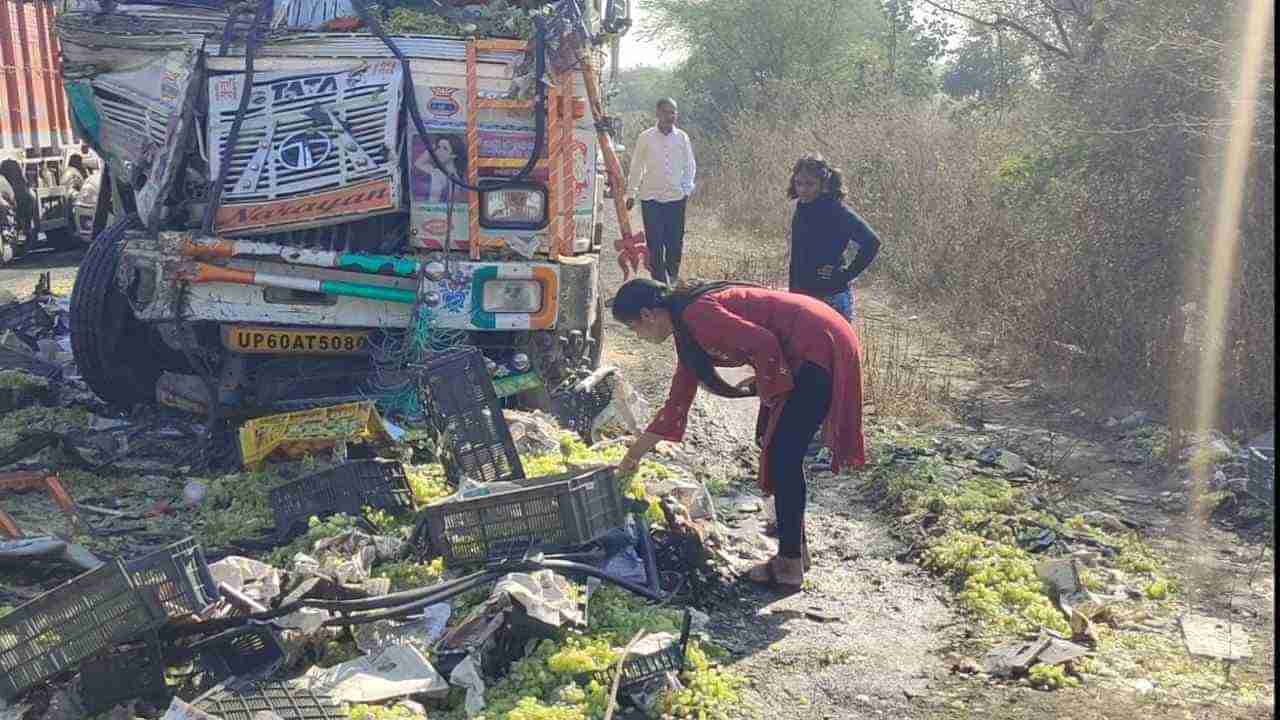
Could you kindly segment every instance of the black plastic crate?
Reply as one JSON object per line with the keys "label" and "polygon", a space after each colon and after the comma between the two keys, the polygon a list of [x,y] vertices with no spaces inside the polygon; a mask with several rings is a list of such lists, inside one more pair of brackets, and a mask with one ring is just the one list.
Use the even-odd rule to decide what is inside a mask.
{"label": "black plastic crate", "polygon": [[188,650],[194,653],[192,660],[192,671],[181,694],[185,697],[197,697],[215,687],[223,685],[233,680],[248,682],[268,677],[276,671],[285,658],[284,650],[274,631],[268,626],[252,625],[223,632],[192,645]]}
{"label": "black plastic crate", "polygon": [[91,715],[99,714],[121,703],[136,699],[148,699],[164,705],[171,696],[165,677],[165,663],[157,638],[133,648],[119,648],[84,661],[80,667],[80,691],[85,710]]}
{"label": "black plastic crate", "polygon": [[44,378],[52,382],[61,382],[63,374],[62,367],[39,358],[31,354],[21,352],[10,348],[0,347],[0,368],[19,370]]}
{"label": "black plastic crate", "polygon": [[311,516],[323,517],[340,512],[359,517],[364,507],[396,512],[413,508],[411,489],[401,463],[363,460],[352,462],[298,479],[272,489],[269,496],[275,523],[277,540],[283,542],[297,532],[304,531]]}
{"label": "black plastic crate", "polygon": [[168,619],[152,593],[140,591],[133,585],[121,562],[113,561],[79,576],[19,607],[0,620],[0,697],[10,700],[26,689],[63,671],[74,669],[83,660],[159,627]]}
{"label": "black plastic crate", "polygon": [[34,299],[29,301],[0,305],[0,336],[7,330],[11,330],[34,350],[36,337],[44,332],[52,329],[54,325],[54,320],[43,307],[39,301]]}
{"label": "black plastic crate", "polygon": [[587,471],[522,481],[523,488],[470,499],[428,506],[421,511],[414,539],[421,549],[443,557],[450,566],[494,560],[521,554],[534,543],[540,543],[540,551],[556,551],[585,543],[605,532],[625,523],[624,506],[612,466]]}
{"label": "black plastic crate", "polygon": [[423,406],[429,418],[445,438],[445,456],[443,464],[449,481],[456,486],[465,478],[477,482],[514,481],[524,477],[524,471],[487,369],[485,359],[478,348],[468,347],[439,353],[429,359],[419,378],[419,388]]}
{"label": "black plastic crate", "polygon": [[257,720],[261,717],[270,717],[282,720],[348,720],[348,716],[331,697],[277,682],[264,682],[236,689],[215,688],[194,702],[195,707],[224,720]]}
{"label": "black plastic crate", "polygon": [[[619,686],[620,691],[643,684],[667,672],[683,672],[686,661],[686,653],[691,627],[691,614],[687,608],[684,614],[681,633],[678,641],[670,644],[657,653],[643,656],[630,656],[622,664]],[[607,688],[611,685],[615,669],[611,669],[594,673],[595,679]]]}
{"label": "black plastic crate", "polygon": [[191,614],[202,614],[219,599],[220,594],[210,573],[201,545],[192,537],[188,537],[128,563],[127,570],[135,586],[154,591],[158,601],[170,617]]}

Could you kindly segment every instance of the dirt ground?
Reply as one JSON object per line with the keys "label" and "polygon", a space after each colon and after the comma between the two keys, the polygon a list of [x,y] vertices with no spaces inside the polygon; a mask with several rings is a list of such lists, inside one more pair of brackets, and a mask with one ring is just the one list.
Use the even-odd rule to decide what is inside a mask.
{"label": "dirt ground", "polygon": [[84,253],[83,249],[60,252],[39,251],[0,267],[0,296],[5,292],[13,294],[17,299],[26,299],[36,287],[40,274],[46,272],[50,273],[51,288],[58,294],[68,293],[73,284],[79,261]]}
{"label": "dirt ground", "polygon": [[[812,720],[868,718],[1249,718],[1274,716],[1274,563],[1259,541],[1193,518],[1186,508],[1160,494],[1177,489],[1160,466],[1117,462],[1126,451],[1115,430],[1104,427],[1103,419],[1129,411],[1047,381],[1009,374],[997,348],[951,336],[927,314],[874,285],[874,269],[869,287],[859,287],[859,310],[871,333],[907,332],[932,338],[927,351],[916,358],[920,369],[949,387],[943,421],[924,422],[869,414],[869,433],[879,437],[905,432],[937,433],[1016,448],[1029,454],[1048,437],[1054,474],[1062,478],[1042,492],[1064,508],[1108,510],[1138,522],[1141,536],[1167,561],[1183,589],[1173,602],[1175,612],[1191,611],[1241,622],[1253,636],[1253,657],[1233,668],[1233,680],[1261,684],[1267,690],[1257,703],[1188,701],[1171,693],[1137,693],[1133,674],[1091,679],[1081,688],[1044,693],[1019,683],[1001,684],[954,673],[955,658],[977,652],[971,624],[953,605],[954,591],[910,561],[890,519],[876,511],[852,478],[820,474],[810,483],[809,529],[815,565],[803,592],[781,598],[739,584],[728,599],[712,608],[710,632],[732,654],[727,663],[750,680],[743,717]],[[700,393],[692,412],[685,444],[664,450],[699,465],[722,497],[753,493],[757,452],[753,440],[755,401],[731,401]],[[606,318],[605,364],[616,365],[656,409],[664,399],[674,363],[674,349],[643,344],[622,326]],[[49,271],[55,292],[69,290],[80,253],[43,253],[0,269],[0,288],[25,298],[41,272]],[[686,243],[686,257],[737,251],[696,221],[696,211]],[[760,513],[742,512],[721,517],[735,532],[758,538],[761,559],[771,550],[759,532]],[[608,241],[602,261],[606,298],[621,284],[621,276]]]}
{"label": "dirt ground", "polygon": [[[955,658],[975,652],[970,623],[950,605],[953,591],[908,560],[899,559],[908,548],[894,538],[890,519],[874,512],[853,479],[821,474],[810,483],[808,525],[815,565],[803,592],[783,599],[741,585],[738,602],[712,612],[712,633],[734,654],[730,664],[749,679],[747,716],[782,719],[907,718],[1130,718],[1135,717],[1246,718],[1274,716],[1274,564],[1263,545],[1190,518],[1186,509],[1160,504],[1160,493],[1173,489],[1160,467],[1116,464],[1120,449],[1116,431],[1102,427],[1105,418],[1130,411],[1087,397],[1072,397],[1071,388],[1009,374],[997,348],[952,337],[926,314],[875,285],[859,288],[858,308],[868,332],[929,337],[927,352],[916,357],[919,367],[949,389],[945,410],[953,422],[930,423],[869,415],[869,433],[879,430],[946,431],[948,437],[1011,445],[1048,439],[1054,473],[1064,478],[1045,491],[1062,507],[1117,512],[1140,523],[1140,534],[1170,565],[1186,592],[1173,602],[1179,610],[1239,621],[1253,634],[1253,657],[1234,669],[1233,678],[1265,684],[1267,691],[1260,704],[1192,702],[1159,693],[1139,695],[1131,678],[1119,677],[1057,692],[1037,691],[1023,684],[998,684],[952,673]],[[754,400],[727,400],[702,392],[694,404],[681,456],[701,459],[707,474],[729,495],[753,492],[757,451],[752,442],[756,404]],[[664,400],[674,364],[674,349],[644,344],[611,317],[606,320],[605,364],[617,365],[657,410]],[[686,238],[685,258],[741,251],[695,219]],[[607,298],[623,281],[607,241],[603,266]],[[754,533],[761,521],[759,514],[741,514],[729,521],[744,533]],[[972,421],[975,407],[982,416],[979,430]]]}

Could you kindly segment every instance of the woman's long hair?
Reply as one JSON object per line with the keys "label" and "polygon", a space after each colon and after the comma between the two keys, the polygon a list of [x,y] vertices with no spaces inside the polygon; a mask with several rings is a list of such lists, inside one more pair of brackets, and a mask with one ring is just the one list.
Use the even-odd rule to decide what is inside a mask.
{"label": "woman's long hair", "polygon": [[667,309],[671,315],[678,361],[693,371],[700,384],[713,394],[730,398],[752,397],[756,394],[755,388],[739,388],[730,384],[719,375],[709,354],[692,337],[682,317],[684,310],[693,302],[704,295],[735,286],[755,286],[750,283],[728,281],[682,284],[674,288],[646,278],[638,278],[624,284],[615,296],[612,307],[613,316],[620,322],[627,323],[637,319],[642,309]]}
{"label": "woman's long hair", "polygon": [[815,153],[803,155],[795,164],[789,179],[786,194],[788,198],[793,200],[798,198],[794,182],[796,175],[802,172],[819,180],[821,187],[820,194],[831,197],[838,201],[842,201],[846,195],[842,170],[831,165],[822,155]]}

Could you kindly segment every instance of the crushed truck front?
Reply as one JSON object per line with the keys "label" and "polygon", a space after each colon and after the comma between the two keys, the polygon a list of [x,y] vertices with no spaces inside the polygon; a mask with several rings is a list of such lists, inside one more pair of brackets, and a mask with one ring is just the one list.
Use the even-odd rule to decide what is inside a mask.
{"label": "crushed truck front", "polygon": [[[409,327],[434,334],[435,341],[483,346],[497,376],[526,376],[515,389],[559,382],[573,367],[598,365],[601,335],[598,259],[601,188],[597,178],[597,138],[579,71],[547,63],[545,131],[538,144],[536,105],[528,92],[536,57],[526,41],[400,36],[277,28],[253,50],[251,87],[246,88],[246,43],[220,45],[213,31],[226,21],[219,11],[170,7],[157,19],[123,3],[112,12],[153,24],[151,35],[109,32],[127,19],[66,13],[59,26],[68,60],[68,87],[78,123],[105,153],[112,196],[137,218],[104,231],[81,269],[82,280],[109,274],[114,282],[78,283],[72,311],[127,314],[138,352],[155,345],[148,361],[111,351],[120,344],[82,322],[76,360],[93,389],[108,399],[127,403],[151,399],[161,372],[194,373],[193,362],[220,372],[223,403],[261,403],[254,379],[283,358],[316,359],[374,354]],[[537,161],[518,182],[514,179],[540,144]],[[218,184],[221,196],[212,214],[208,209]]]}

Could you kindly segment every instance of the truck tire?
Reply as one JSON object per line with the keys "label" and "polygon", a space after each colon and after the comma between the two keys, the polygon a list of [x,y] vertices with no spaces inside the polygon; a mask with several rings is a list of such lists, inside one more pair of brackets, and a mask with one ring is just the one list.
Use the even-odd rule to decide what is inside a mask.
{"label": "truck tire", "polygon": [[70,325],[73,356],[82,378],[93,392],[108,403],[127,406],[154,401],[155,385],[162,371],[153,349],[163,342],[153,328],[135,319],[131,307],[114,279],[119,259],[119,243],[135,218],[129,216],[111,225],[93,241],[81,262],[73,288],[70,305]]}

